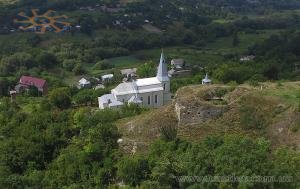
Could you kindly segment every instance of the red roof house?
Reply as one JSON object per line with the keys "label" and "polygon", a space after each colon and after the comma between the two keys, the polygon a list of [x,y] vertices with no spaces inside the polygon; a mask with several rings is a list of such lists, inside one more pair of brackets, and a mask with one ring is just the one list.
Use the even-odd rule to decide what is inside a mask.
{"label": "red roof house", "polygon": [[15,88],[15,89],[18,93],[25,89],[27,89],[31,86],[35,86],[38,90],[39,91],[43,93],[43,94],[47,94],[47,84],[46,80],[34,77],[28,76],[22,76],[19,81],[18,85]]}

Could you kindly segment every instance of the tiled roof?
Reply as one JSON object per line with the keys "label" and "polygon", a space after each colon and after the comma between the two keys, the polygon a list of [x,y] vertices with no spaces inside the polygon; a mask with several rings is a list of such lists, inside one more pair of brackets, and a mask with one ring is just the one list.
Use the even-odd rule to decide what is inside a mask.
{"label": "tiled roof", "polygon": [[24,85],[33,86],[34,86],[38,88],[43,88],[46,83],[46,80],[34,77],[28,76],[22,76],[20,79],[19,83]]}

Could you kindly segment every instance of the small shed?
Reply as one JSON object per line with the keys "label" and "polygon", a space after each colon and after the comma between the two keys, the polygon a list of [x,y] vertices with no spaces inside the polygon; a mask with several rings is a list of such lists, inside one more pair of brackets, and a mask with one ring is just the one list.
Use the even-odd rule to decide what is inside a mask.
{"label": "small shed", "polygon": [[17,93],[18,92],[14,90],[10,90],[9,95],[10,93],[11,98],[11,102],[13,102],[15,100]]}
{"label": "small shed", "polygon": [[114,76],[113,74],[109,74],[101,76],[102,82],[108,82],[112,80]]}
{"label": "small shed", "polygon": [[246,62],[251,61],[255,59],[255,56],[253,55],[248,55],[246,56],[242,56],[240,59],[241,62]]}

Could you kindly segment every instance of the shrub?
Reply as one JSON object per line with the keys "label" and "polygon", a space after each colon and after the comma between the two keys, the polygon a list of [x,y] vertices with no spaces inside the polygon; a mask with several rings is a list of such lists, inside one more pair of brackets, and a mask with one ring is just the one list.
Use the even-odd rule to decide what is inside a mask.
{"label": "shrub", "polygon": [[[242,127],[244,127],[246,129],[263,129],[266,125],[267,121],[265,115],[264,116],[265,112],[267,115],[267,112],[262,111],[260,105],[257,105],[249,103],[245,103],[244,105],[243,103],[240,109],[241,121]],[[257,103],[259,103],[258,101]]]}

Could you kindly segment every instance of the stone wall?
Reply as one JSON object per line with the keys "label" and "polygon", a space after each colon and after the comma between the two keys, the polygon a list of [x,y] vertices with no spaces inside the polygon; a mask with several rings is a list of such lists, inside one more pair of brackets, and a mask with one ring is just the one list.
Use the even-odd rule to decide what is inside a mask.
{"label": "stone wall", "polygon": [[180,102],[176,102],[175,105],[175,112],[177,116],[177,118],[180,124],[189,124],[205,122],[211,119],[214,119],[220,116],[226,111],[227,107],[225,106],[218,106],[204,102],[202,103],[188,104],[184,105],[179,103]]}

